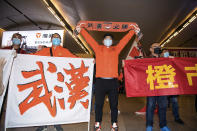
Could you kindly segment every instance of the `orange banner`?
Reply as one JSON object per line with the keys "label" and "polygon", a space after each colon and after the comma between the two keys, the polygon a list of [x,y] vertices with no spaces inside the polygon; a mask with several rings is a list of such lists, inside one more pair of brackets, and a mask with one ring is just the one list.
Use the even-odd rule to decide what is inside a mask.
{"label": "orange banner", "polygon": [[140,30],[137,24],[133,22],[115,22],[99,21],[81,21],[76,25],[82,28],[85,28],[90,31],[97,31],[112,32],[125,32],[131,30],[135,30],[135,31],[137,35],[140,31]]}

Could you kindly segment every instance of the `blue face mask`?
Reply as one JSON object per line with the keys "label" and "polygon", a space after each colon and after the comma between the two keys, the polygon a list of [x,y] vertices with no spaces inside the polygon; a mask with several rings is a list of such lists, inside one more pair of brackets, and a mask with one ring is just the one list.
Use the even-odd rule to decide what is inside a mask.
{"label": "blue face mask", "polygon": [[164,57],[169,57],[169,52],[165,52],[164,55]]}
{"label": "blue face mask", "polygon": [[60,45],[61,41],[59,38],[53,38],[52,40],[52,44],[56,46]]}
{"label": "blue face mask", "polygon": [[22,44],[21,43],[21,40],[17,38],[13,38],[12,40],[13,44],[18,45]]}
{"label": "blue face mask", "polygon": [[112,40],[110,39],[105,39],[104,41],[104,45],[108,47],[110,47],[112,44]]}

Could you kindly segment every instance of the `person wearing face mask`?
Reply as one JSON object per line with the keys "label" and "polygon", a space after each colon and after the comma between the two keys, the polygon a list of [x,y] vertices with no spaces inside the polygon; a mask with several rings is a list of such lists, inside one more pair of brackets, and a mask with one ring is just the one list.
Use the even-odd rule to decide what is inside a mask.
{"label": "person wearing face mask", "polygon": [[76,56],[71,53],[68,49],[64,48],[61,46],[60,45],[61,41],[61,37],[58,33],[54,33],[51,38],[52,46],[53,47],[43,48],[35,53],[32,53],[32,55],[48,56],[61,57],[71,57],[76,58]]}
{"label": "person wearing face mask", "polygon": [[16,53],[22,54],[26,54],[26,51],[21,48],[20,48],[22,40],[22,35],[18,33],[14,33],[16,34],[13,34],[11,41],[12,41],[12,46],[10,46],[2,48],[3,49],[12,49],[16,50]]}
{"label": "person wearing face mask", "polygon": [[[35,53],[30,54],[33,55],[46,56],[57,57],[69,57],[76,58],[76,56],[72,54],[69,50],[66,49],[61,46],[60,45],[61,41],[61,37],[58,33],[54,33],[51,38],[52,46],[53,47],[43,48],[37,52]],[[47,126],[41,126],[37,128],[36,131],[45,131],[47,130]],[[59,125],[54,125],[56,131],[63,131],[63,128]]]}
{"label": "person wearing face mask", "polygon": [[[179,111],[178,101],[177,97],[179,96],[176,95],[170,95],[172,96],[168,96],[168,104],[169,106],[171,102],[172,104],[172,111],[175,119],[174,119],[176,123],[181,124],[183,125],[184,123],[182,119],[180,118]],[[169,52],[167,50],[163,50],[162,52],[162,56],[166,58],[175,58],[172,56],[170,56]]]}
{"label": "person wearing face mask", "polygon": [[102,116],[103,112],[102,113],[105,96],[108,92],[108,96],[111,110],[111,122],[112,126],[111,127],[111,131],[118,131],[117,119],[118,115],[118,86],[119,88],[118,81],[118,61],[119,55],[121,51],[126,45],[132,37],[134,35],[134,31],[130,29],[129,33],[124,36],[116,46],[112,46],[113,42],[113,36],[110,34],[105,34],[103,40],[103,44],[105,45],[99,45],[94,39],[84,28],[76,27],[75,33],[80,34],[81,34],[88,44],[91,46],[95,53],[96,61],[96,73],[95,94],[95,101],[96,105],[95,116],[95,123],[94,130],[96,131],[100,131],[101,129]]}
{"label": "person wearing face mask", "polygon": [[[167,96],[149,96],[148,98],[147,96],[146,111],[146,131],[152,131],[153,129],[153,123],[154,111],[157,103],[158,107],[159,123],[159,124],[161,131],[170,131],[170,130],[167,126],[166,118],[167,104]],[[158,58],[162,56],[161,54],[162,52],[161,48],[159,43],[155,43],[151,45],[150,50],[151,53],[150,58]]]}

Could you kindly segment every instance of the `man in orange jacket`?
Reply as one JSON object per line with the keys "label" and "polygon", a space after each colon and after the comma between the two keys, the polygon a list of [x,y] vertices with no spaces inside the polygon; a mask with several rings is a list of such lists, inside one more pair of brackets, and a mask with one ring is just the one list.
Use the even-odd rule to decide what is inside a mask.
{"label": "man in orange jacket", "polygon": [[126,45],[132,37],[134,35],[134,31],[130,30],[128,34],[121,40],[120,41],[118,45],[114,46],[112,46],[113,42],[113,36],[110,34],[106,34],[104,37],[103,44],[105,45],[99,45],[92,37],[84,28],[76,27],[76,32],[82,35],[87,42],[93,49],[95,53],[96,61],[96,74],[95,95],[96,108],[95,113],[95,131],[97,131],[101,130],[102,113],[105,95],[107,93],[108,93],[109,101],[110,102],[111,114],[112,131],[118,131],[117,119],[118,115],[118,78],[118,61],[119,55],[121,51]]}
{"label": "man in orange jacket", "polygon": [[[33,54],[30,55],[48,56],[61,57],[69,57],[76,58],[76,56],[72,54],[69,50],[66,49],[61,46],[60,45],[61,41],[61,37],[58,33],[54,33],[56,34],[53,34],[51,38],[52,46],[52,47],[47,48],[43,48],[43,49]],[[36,131],[43,131],[47,130],[47,126],[42,126],[38,127]],[[63,129],[60,125],[56,125],[54,126],[56,130],[57,131],[63,131]]]}
{"label": "man in orange jacket", "polygon": [[51,38],[52,46],[53,47],[44,48],[41,50],[33,54],[34,55],[47,56],[62,57],[72,57],[76,58],[76,56],[71,53],[68,49],[64,48],[61,46],[60,45],[61,41],[61,37],[58,33],[54,33],[56,34],[53,34]]}

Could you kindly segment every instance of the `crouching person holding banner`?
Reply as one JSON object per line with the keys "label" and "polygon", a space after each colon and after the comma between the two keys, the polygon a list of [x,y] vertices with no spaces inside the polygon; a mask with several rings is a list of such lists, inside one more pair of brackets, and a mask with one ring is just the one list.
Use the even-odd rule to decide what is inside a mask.
{"label": "crouching person holding banner", "polygon": [[77,25],[76,29],[76,33],[81,34],[87,42],[93,49],[95,53],[96,61],[96,74],[95,95],[96,108],[95,113],[95,122],[94,131],[100,131],[101,129],[101,125],[103,112],[103,108],[105,96],[108,92],[109,103],[110,101],[111,115],[111,121],[112,125],[111,127],[111,131],[118,131],[117,119],[118,115],[118,78],[118,58],[121,51],[126,45],[132,37],[134,34],[134,30],[130,30],[128,34],[125,36],[123,38],[116,46],[112,46],[113,44],[113,36],[110,34],[105,34],[103,40],[103,44],[105,45],[99,45],[91,35],[83,28]]}
{"label": "crouching person holding banner", "polygon": [[[149,96],[151,97],[147,97],[147,101],[146,118],[146,131],[152,131],[153,126],[153,122],[154,112],[156,104],[157,102],[158,107],[159,123],[159,124],[161,131],[170,131],[170,130],[167,126],[166,118],[167,102],[167,96]],[[159,43],[155,43],[151,45],[150,49],[151,55],[150,57],[153,58],[159,58],[161,54],[162,53],[161,48]]]}
{"label": "crouching person holding banner", "polygon": [[[41,50],[33,54],[30,55],[48,56],[61,57],[69,57],[76,58],[76,56],[71,53],[71,52],[64,48],[60,46],[61,40],[61,38],[59,34],[58,33],[54,33],[51,38],[52,46],[53,47],[48,48],[44,48]],[[38,127],[36,131],[45,131],[47,130],[47,126],[40,126],[42,127]],[[63,128],[59,125],[54,125],[56,131],[63,131]]]}

